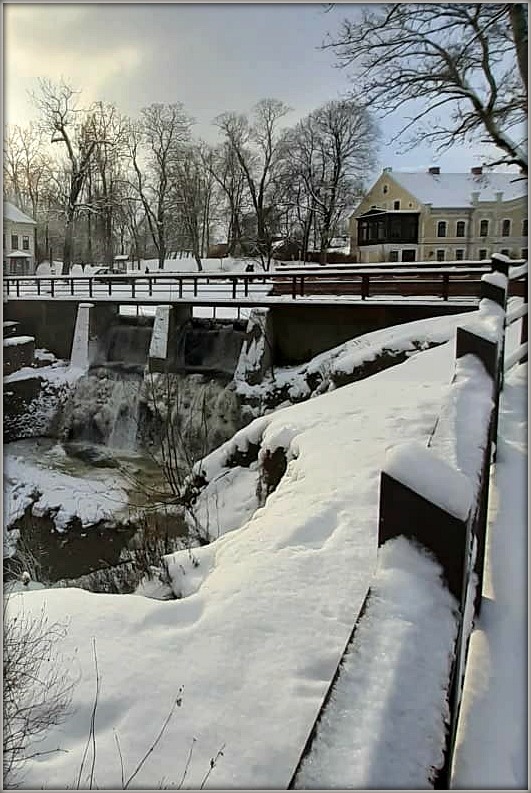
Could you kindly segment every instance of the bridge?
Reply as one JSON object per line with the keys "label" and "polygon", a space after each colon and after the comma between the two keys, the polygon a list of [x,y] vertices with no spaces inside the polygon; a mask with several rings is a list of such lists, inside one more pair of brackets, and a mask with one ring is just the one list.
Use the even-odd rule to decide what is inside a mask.
{"label": "bridge", "polygon": [[[101,336],[119,314],[121,306],[152,307],[154,315],[158,307],[171,305],[173,330],[191,320],[198,308],[210,308],[215,319],[217,309],[231,309],[236,317],[249,316],[252,309],[269,309],[269,339],[274,348],[274,363],[295,364],[368,331],[428,317],[475,310],[479,303],[482,276],[492,268],[487,261],[452,262],[439,267],[423,261],[406,267],[401,264],[295,267],[286,264],[271,272],[189,273],[160,271],[141,274],[125,274],[4,277],[4,318],[18,322],[22,332],[35,336],[41,344],[63,358],[70,358],[79,304],[91,301],[91,336]],[[522,282],[514,281],[516,293],[522,293]]]}
{"label": "bridge", "polygon": [[292,268],[285,265],[281,270],[257,273],[187,273],[159,272],[143,274],[52,276],[39,277],[25,276],[9,276],[4,278],[4,301],[21,300],[30,301],[34,300],[118,302],[124,304],[182,303],[207,306],[268,307],[279,303],[326,304],[340,297],[343,304],[367,300],[383,303],[390,299],[407,298],[422,302],[465,300],[476,307],[480,294],[481,276],[490,270],[490,266],[482,262],[467,263],[436,267],[421,263],[409,267],[389,265],[377,266],[319,267]]}

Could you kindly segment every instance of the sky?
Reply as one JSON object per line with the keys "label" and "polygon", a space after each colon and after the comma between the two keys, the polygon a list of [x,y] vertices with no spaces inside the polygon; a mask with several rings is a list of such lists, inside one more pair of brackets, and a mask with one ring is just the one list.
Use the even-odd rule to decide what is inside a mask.
{"label": "sky", "polygon": [[[141,108],[154,102],[169,103],[180,101],[196,120],[195,134],[211,142],[217,141],[217,130],[212,124],[213,117],[225,111],[248,112],[259,99],[271,96],[285,101],[293,110],[286,120],[289,125],[328,100],[343,97],[351,85],[347,71],[336,68],[333,51],[320,48],[328,33],[336,33],[343,18],[360,14],[360,4],[337,4],[327,12],[323,4],[185,3],[63,4],[3,4],[4,8],[4,120],[9,124],[25,125],[37,115],[30,94],[38,88],[38,78],[64,79],[82,91],[82,104],[97,100],[115,103],[121,112],[134,117]],[[399,127],[400,119],[392,117],[381,124],[382,140],[376,176],[383,166],[402,170],[422,170],[437,163],[445,171],[462,171],[483,162],[481,147],[457,147],[441,156],[425,146],[403,154],[398,144],[387,143]]]}

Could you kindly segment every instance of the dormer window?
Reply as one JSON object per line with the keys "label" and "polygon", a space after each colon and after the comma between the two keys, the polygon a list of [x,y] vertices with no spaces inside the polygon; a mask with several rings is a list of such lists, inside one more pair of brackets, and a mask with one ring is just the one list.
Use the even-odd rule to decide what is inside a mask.
{"label": "dormer window", "polygon": [[437,223],[437,237],[446,237],[447,233],[447,225],[446,221],[442,220]]}

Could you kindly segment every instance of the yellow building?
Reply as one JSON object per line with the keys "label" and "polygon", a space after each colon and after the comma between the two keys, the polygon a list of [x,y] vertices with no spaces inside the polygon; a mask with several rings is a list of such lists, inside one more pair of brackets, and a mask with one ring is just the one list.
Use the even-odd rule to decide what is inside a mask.
{"label": "yellow building", "polygon": [[472,168],[470,173],[441,173],[439,168],[433,167],[426,172],[398,172],[386,167],[358,206],[349,221],[352,254],[362,263],[408,261],[434,262],[484,259],[497,252],[516,258],[527,258],[527,181],[512,173],[483,173],[480,167]]}

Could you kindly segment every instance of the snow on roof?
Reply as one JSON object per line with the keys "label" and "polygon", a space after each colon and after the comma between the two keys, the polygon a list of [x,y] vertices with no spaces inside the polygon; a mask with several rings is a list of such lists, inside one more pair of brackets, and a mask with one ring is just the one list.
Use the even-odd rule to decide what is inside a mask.
{"label": "snow on roof", "polygon": [[10,202],[4,201],[3,206],[3,217],[8,220],[19,223],[29,223],[36,226],[36,221],[27,215]]}
{"label": "snow on roof", "polygon": [[25,251],[15,250],[13,250],[6,254],[7,258],[31,258],[31,254],[29,252]]}
{"label": "snow on roof", "polygon": [[476,175],[469,173],[446,173],[434,174],[428,173],[392,171],[389,176],[423,203],[430,203],[435,207],[455,208],[472,206],[472,193],[477,192],[479,201],[497,201],[496,193],[502,193],[502,200],[507,201],[526,196],[527,192],[527,181],[521,178],[518,174],[493,172]]}

